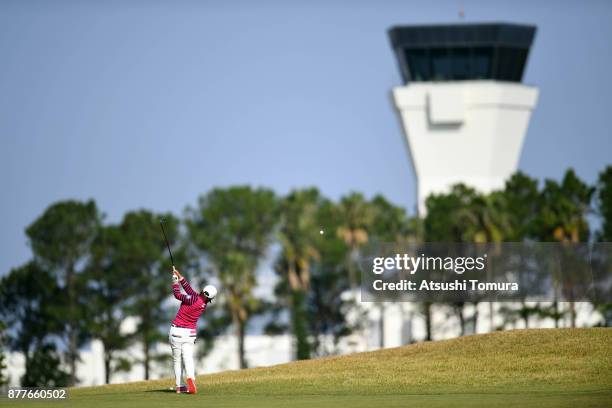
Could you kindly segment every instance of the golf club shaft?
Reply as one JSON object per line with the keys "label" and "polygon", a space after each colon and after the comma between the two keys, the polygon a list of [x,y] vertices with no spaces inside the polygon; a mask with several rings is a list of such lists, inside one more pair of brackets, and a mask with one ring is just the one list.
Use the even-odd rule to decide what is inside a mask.
{"label": "golf club shaft", "polygon": [[172,265],[173,267],[175,266],[169,242],[166,235],[165,230],[163,226],[163,221],[160,221],[160,224],[164,238],[171,260]]}

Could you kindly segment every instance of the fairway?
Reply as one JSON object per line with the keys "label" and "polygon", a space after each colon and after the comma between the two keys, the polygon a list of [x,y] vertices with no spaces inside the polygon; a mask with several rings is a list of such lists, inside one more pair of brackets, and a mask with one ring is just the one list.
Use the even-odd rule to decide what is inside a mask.
{"label": "fairway", "polygon": [[[128,407],[317,407],[367,407],[371,408],[412,406],[419,407],[608,407],[612,406],[612,329],[594,328],[590,329],[547,329],[519,330],[463,337],[450,340],[424,343],[372,352],[297,362],[270,367],[228,372],[198,377],[199,393],[195,395],[177,395],[170,391],[174,381],[163,380],[77,389],[72,390],[68,401],[37,403],[46,406],[111,408]],[[8,402],[4,400],[3,406],[24,406],[23,402]]]}

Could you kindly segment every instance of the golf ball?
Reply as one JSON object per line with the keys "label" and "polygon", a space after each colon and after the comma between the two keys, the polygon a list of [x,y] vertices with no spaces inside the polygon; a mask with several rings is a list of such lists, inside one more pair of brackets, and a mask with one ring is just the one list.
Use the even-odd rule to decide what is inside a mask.
{"label": "golf ball", "polygon": [[322,235],[324,234],[324,230],[322,229],[318,232]]}

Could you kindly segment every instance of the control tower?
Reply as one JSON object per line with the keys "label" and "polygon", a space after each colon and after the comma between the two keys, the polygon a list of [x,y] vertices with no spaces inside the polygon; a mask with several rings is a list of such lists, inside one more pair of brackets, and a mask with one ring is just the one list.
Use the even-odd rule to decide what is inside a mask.
{"label": "control tower", "polygon": [[503,187],[505,180],[516,171],[520,154],[530,117],[538,99],[538,89],[521,83],[530,48],[536,31],[535,26],[496,23],[492,24],[475,24],[404,26],[393,27],[389,31],[390,40],[398,62],[404,84],[393,89],[392,96],[403,126],[417,179],[418,209],[420,216],[425,214],[425,199],[432,193],[446,192],[452,184],[463,183],[485,193]]}

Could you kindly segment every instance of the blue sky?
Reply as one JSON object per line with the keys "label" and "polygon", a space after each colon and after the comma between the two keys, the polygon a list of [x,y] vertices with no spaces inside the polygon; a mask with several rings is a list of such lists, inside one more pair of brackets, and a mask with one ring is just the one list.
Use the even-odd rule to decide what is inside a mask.
{"label": "blue sky", "polygon": [[600,1],[332,1],[199,1],[5,1],[0,2],[0,175],[2,182],[0,245],[0,276],[31,256],[23,229],[56,200],[94,198],[110,223],[119,220],[125,211],[141,208],[180,213],[211,187],[245,183],[268,186],[283,194],[293,188],[315,185],[333,199],[354,189],[370,196],[378,192],[414,212],[415,182],[399,123],[390,101],[389,90],[401,82],[385,31],[394,24],[459,22],[458,11],[463,7],[467,22],[500,21],[537,24],[538,31],[523,81],[541,88],[540,100],[532,118],[519,167],[537,178],[559,178],[567,167],[574,167],[580,176],[591,182],[612,159],[611,115],[612,73],[612,2]]}

